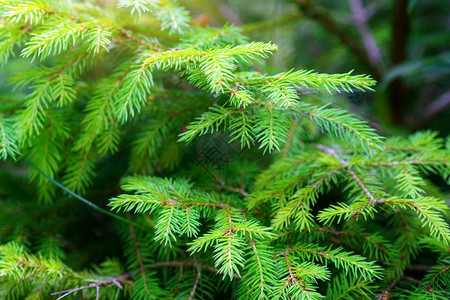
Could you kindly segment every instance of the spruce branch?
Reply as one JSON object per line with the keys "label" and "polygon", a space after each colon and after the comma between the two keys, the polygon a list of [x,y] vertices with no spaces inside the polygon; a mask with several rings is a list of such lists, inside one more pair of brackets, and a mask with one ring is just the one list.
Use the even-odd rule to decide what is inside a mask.
{"label": "spruce branch", "polygon": [[267,151],[271,152],[275,150],[280,150],[281,143],[287,139],[288,133],[287,129],[288,127],[288,120],[284,114],[280,111],[272,108],[268,108],[260,111],[260,112],[257,116],[257,122],[255,128],[255,137],[260,144],[260,149],[264,149],[264,153]]}
{"label": "spruce branch", "polygon": [[141,17],[142,13],[154,11],[153,10],[158,7],[159,1],[160,0],[119,0],[117,6],[118,8],[122,8],[124,7],[128,8],[131,7],[131,13],[132,15],[135,11]]}
{"label": "spruce branch", "polygon": [[[429,280],[429,283],[426,288],[427,291],[432,291],[435,289],[434,286],[435,285],[437,281],[441,280],[445,282],[448,282],[449,275],[445,273],[450,271],[450,265],[446,264],[448,265],[440,265],[433,268],[432,273],[431,271],[428,275],[427,273],[427,278],[430,278],[431,273],[432,275],[431,280]],[[447,279],[443,279],[439,277],[443,277],[445,278],[445,275]]]}
{"label": "spruce branch", "polygon": [[307,116],[324,130],[337,137],[344,139],[348,144],[353,145],[354,149],[361,146],[367,154],[372,154],[374,150],[382,150],[381,143],[382,138],[376,134],[374,129],[369,127],[366,123],[355,118],[338,109],[324,107],[316,108],[318,107],[313,107],[307,104],[302,103],[298,105],[298,110]]}
{"label": "spruce branch", "polygon": [[0,67],[4,66],[8,61],[9,58],[15,56],[15,52],[13,50],[16,45],[20,45],[23,41],[29,29],[26,27],[20,27],[15,24],[8,24],[0,23],[0,30],[5,33],[0,37]]}
{"label": "spruce branch", "polygon": [[236,112],[231,109],[218,106],[214,106],[210,108],[210,111],[206,112],[198,119],[187,126],[186,131],[181,134],[179,141],[183,141],[190,142],[197,136],[205,134],[209,132],[211,133],[218,130],[222,123],[224,127],[227,128],[227,119]]}
{"label": "spruce branch", "polygon": [[352,299],[356,298],[365,299],[374,299],[375,295],[373,290],[378,287],[370,285],[370,281],[362,280],[356,277],[350,278],[349,280],[345,274],[341,274],[334,278],[330,284],[327,289],[326,299],[332,300],[333,299]]}
{"label": "spruce branch", "polygon": [[435,237],[442,241],[444,244],[449,245],[450,243],[450,227],[448,223],[441,217],[441,213],[447,211],[448,209],[447,205],[440,200],[435,198],[430,197],[415,199],[403,199],[391,197],[382,201],[382,204],[385,204],[389,206],[397,206],[403,208],[409,207],[413,209],[418,215],[423,225],[424,226],[428,226],[430,230],[430,234]]}
{"label": "spruce branch", "polygon": [[217,217],[217,228],[211,230],[206,234],[189,243],[190,246],[189,251],[196,253],[201,251],[205,251],[208,247],[214,246],[214,254],[215,266],[219,267],[219,272],[232,278],[233,274],[237,274],[241,277],[239,269],[244,267],[244,237],[243,233],[251,234],[263,239],[270,239],[275,235],[270,232],[270,228],[263,227],[254,221],[250,221],[236,222],[230,210],[219,211]]}
{"label": "spruce branch", "polygon": [[23,23],[32,25],[42,23],[46,17],[55,13],[47,4],[47,1],[34,0],[32,1],[27,1],[24,3],[13,3],[13,5],[7,1],[1,1],[0,4],[6,8],[6,12],[1,15],[6,18],[13,23]]}
{"label": "spruce branch", "polygon": [[194,48],[170,50],[169,51],[154,53],[148,56],[143,62],[145,66],[154,66],[158,69],[165,69],[172,68],[176,70],[180,70],[184,66],[191,64],[195,66],[205,62],[205,60],[223,57],[236,61],[237,58],[248,62],[264,58],[273,52],[277,50],[276,46],[270,43],[254,42],[235,46],[216,47],[205,50],[201,50]]}
{"label": "spruce branch", "polygon": [[260,84],[264,84],[267,86],[283,87],[281,86],[293,86],[297,88],[303,87],[324,90],[330,93],[333,91],[338,92],[352,92],[352,88],[363,91],[364,90],[372,90],[371,86],[375,85],[376,82],[369,76],[365,75],[351,75],[353,71],[342,74],[336,74],[316,73],[310,70],[302,70],[294,71],[290,71],[270,76],[265,76],[249,73],[251,74],[242,73],[242,81],[249,85]]}
{"label": "spruce branch", "polygon": [[134,66],[132,70],[127,73],[121,81],[121,85],[114,96],[116,100],[115,103],[114,111],[119,121],[122,123],[126,122],[128,118],[132,118],[140,112],[146,101],[153,83],[153,77],[150,69],[145,64],[141,66],[140,65]]}
{"label": "spruce branch", "polygon": [[58,259],[48,259],[28,253],[23,247],[14,242],[11,242],[0,246],[0,272],[3,278],[13,279],[17,282],[22,281],[29,281],[32,285],[40,289],[44,286],[47,289],[56,284],[63,286],[80,286],[87,282],[92,282],[88,285],[54,293],[55,294],[63,294],[60,299],[78,291],[88,289],[95,288],[97,297],[99,299],[100,291],[100,287],[107,287],[113,284],[122,289],[122,283],[131,284],[126,279],[130,277],[129,273],[114,276],[106,279],[100,275],[87,272],[76,272],[65,265]]}
{"label": "spruce branch", "polygon": [[423,233],[420,229],[420,225],[414,217],[414,215],[405,210],[396,209],[396,213],[390,221],[392,225],[394,225],[396,229],[396,233],[400,238],[395,241],[394,247],[400,250],[390,257],[389,266],[387,273],[386,280],[392,282],[394,286],[403,274],[405,269],[418,254],[420,250],[420,245],[417,236],[423,235]]}
{"label": "spruce branch", "polygon": [[334,263],[336,267],[344,269],[346,272],[351,271],[352,273],[361,275],[364,279],[371,280],[375,278],[380,278],[381,274],[382,268],[376,265],[372,262],[367,262],[363,257],[346,252],[342,252],[342,248],[333,249],[329,247],[302,246],[304,247],[293,248],[289,248],[285,251],[296,253],[305,259],[322,262],[329,260]]}
{"label": "spruce branch", "polygon": [[137,213],[152,213],[158,206],[165,207],[189,208],[194,207],[214,208],[220,210],[226,210],[231,209],[235,211],[242,211],[242,209],[220,202],[221,199],[217,195],[206,193],[202,191],[196,191],[191,188],[191,184],[187,181],[182,179],[164,179],[156,177],[143,176],[124,177],[123,182],[122,189],[126,191],[135,191],[138,195],[122,195],[111,199],[109,205],[112,209],[128,211],[134,210]]}
{"label": "spruce branch", "polygon": [[19,142],[14,124],[10,118],[7,118],[0,115],[0,159],[6,160],[8,156],[16,160],[16,156],[20,153],[19,148]]}
{"label": "spruce branch", "polygon": [[[288,299],[292,297],[300,299],[309,299],[307,300],[323,299],[322,295],[315,291],[315,287],[311,283],[306,281],[299,273],[308,273],[312,271],[316,272],[317,270],[316,266],[310,265],[302,265],[305,266],[312,267],[313,270],[305,270],[300,266],[299,269],[294,275],[294,269],[291,263],[289,253],[289,247],[284,252],[279,255],[283,258],[283,263],[287,269],[287,273],[283,272],[282,274],[284,278],[281,279],[276,287],[274,292],[276,299]],[[327,278],[328,274],[325,273],[318,276],[323,278],[323,274]]]}
{"label": "spruce branch", "polygon": [[30,41],[25,44],[25,47],[22,51],[21,55],[24,57],[30,57],[34,60],[37,56],[42,60],[46,58],[50,55],[56,55],[77,44],[77,40],[82,39],[82,34],[89,28],[87,24],[69,22],[61,24],[57,27],[41,33],[33,33]]}
{"label": "spruce branch", "polygon": [[276,280],[275,272],[274,271],[276,267],[271,257],[272,249],[264,245],[258,240],[253,238],[252,234],[248,232],[248,237],[250,242],[251,252],[249,261],[244,267],[239,293],[243,296],[256,299],[264,299],[270,296],[272,292],[272,284],[274,284]]}
{"label": "spruce branch", "polygon": [[[43,297],[73,298],[79,296],[98,298],[162,299],[171,298],[216,298],[224,294],[246,299],[344,299],[374,298],[376,294],[422,298],[445,298],[447,294],[449,238],[448,211],[441,185],[449,179],[450,139],[442,139],[436,131],[417,132],[407,137],[382,138],[366,123],[347,111],[329,106],[315,106],[305,93],[350,93],[354,91],[372,91],[376,81],[365,75],[319,73],[308,69],[264,74],[273,67],[264,60],[277,50],[276,44],[253,41],[242,34],[244,29],[229,25],[219,28],[207,27],[174,0],[119,0],[118,10],[80,1],[0,0],[0,63],[17,88],[0,90],[0,199],[0,264],[0,297],[17,299]],[[82,230],[69,240],[63,235],[69,223],[88,227],[101,225],[102,246],[96,255],[110,254],[112,245],[122,244],[121,260],[109,259],[87,271],[76,271],[63,262],[72,262],[74,253],[80,253],[77,263],[85,265],[86,247],[99,241],[89,238],[84,245],[72,242],[87,237]],[[226,142],[240,143],[242,151],[229,150],[236,154],[224,170],[209,170],[195,159],[208,146],[206,134],[227,132]],[[76,216],[79,207],[66,199],[70,196],[115,219],[93,218]],[[326,14],[311,1],[299,0],[308,12],[330,26]],[[420,267],[424,277],[419,280],[404,272]],[[292,22],[303,13],[276,19],[275,24]],[[107,211],[95,203],[110,196]],[[29,173],[15,159],[29,159]],[[36,195],[42,201],[37,206],[28,200]],[[421,256],[424,250],[434,253],[424,261]],[[118,232],[121,242],[110,240]],[[94,203],[78,194],[87,193]],[[254,159],[257,154],[266,154],[263,159]],[[30,185],[22,175],[29,175]],[[122,193],[117,182],[121,178]]]}
{"label": "spruce branch", "polygon": [[361,228],[355,226],[353,230],[346,230],[336,231],[329,229],[331,228],[323,227],[315,228],[314,230],[325,232],[336,237],[341,240],[346,244],[354,245],[354,244],[358,243],[362,248],[363,253],[369,257],[374,258],[378,260],[387,261],[389,254],[395,251],[389,246],[389,242],[381,235],[378,233],[372,233],[366,232]]}
{"label": "spruce branch", "polygon": [[170,35],[174,34],[178,34],[183,35],[189,27],[189,23],[191,22],[191,18],[188,11],[184,7],[177,5],[175,5],[176,1],[168,1],[166,5],[161,5],[159,9],[156,12],[157,19],[161,21],[161,30],[168,30]]}

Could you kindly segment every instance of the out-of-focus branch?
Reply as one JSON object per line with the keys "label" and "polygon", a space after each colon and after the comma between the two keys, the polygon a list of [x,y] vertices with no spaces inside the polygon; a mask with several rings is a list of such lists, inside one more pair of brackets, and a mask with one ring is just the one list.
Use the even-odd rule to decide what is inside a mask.
{"label": "out-of-focus branch", "polygon": [[225,2],[224,1],[220,1],[218,5],[218,8],[219,10],[226,19],[230,22],[238,26],[243,24],[243,23],[239,15]]}
{"label": "out-of-focus branch", "polygon": [[332,33],[346,46],[367,66],[371,69],[371,73],[375,79],[379,79],[381,76],[381,71],[378,66],[374,66],[371,62],[365,50],[355,40],[355,38],[350,35],[343,29],[329,16],[326,13],[323,9],[312,1],[308,0],[296,0],[303,12],[317,21],[328,30]]}
{"label": "out-of-focus branch", "polygon": [[392,28],[391,55],[391,65],[397,65],[402,62],[406,59],[406,49],[408,38],[410,26],[409,17],[407,11],[409,0],[394,0]]}
{"label": "out-of-focus branch", "polygon": [[436,115],[447,109],[450,105],[450,90],[429,105],[428,106],[423,114],[423,117],[427,120],[431,119],[432,118]]}
{"label": "out-of-focus branch", "polygon": [[373,35],[368,26],[367,21],[368,17],[365,9],[362,4],[361,0],[348,0],[352,10],[354,23],[357,27],[360,34],[370,62],[374,66],[383,66],[383,60],[379,49],[375,42]]}
{"label": "out-of-focus branch", "polygon": [[[392,68],[406,60],[406,50],[410,26],[409,17],[407,11],[409,0],[393,0],[393,10],[391,52],[391,60],[390,64]],[[404,124],[404,115],[407,99],[407,90],[402,79],[399,78],[392,81],[389,88],[389,91],[391,118],[392,123],[402,125]]]}
{"label": "out-of-focus branch", "polygon": [[441,113],[450,107],[450,90],[428,105],[425,109],[421,111],[420,115],[416,118],[408,120],[408,124],[411,129],[415,129],[419,128],[424,124],[431,120],[437,115]]}

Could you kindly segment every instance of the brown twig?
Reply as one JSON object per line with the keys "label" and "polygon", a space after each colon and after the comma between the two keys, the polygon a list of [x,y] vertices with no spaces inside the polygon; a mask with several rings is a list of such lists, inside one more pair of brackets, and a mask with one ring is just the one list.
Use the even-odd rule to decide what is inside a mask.
{"label": "brown twig", "polygon": [[280,256],[284,256],[285,258],[289,274],[289,276],[283,289],[287,286],[291,284],[295,284],[299,286],[302,290],[307,291],[312,291],[311,289],[307,288],[305,282],[303,278],[294,274],[292,270],[292,267],[289,258],[289,252],[293,250],[287,246],[286,250],[280,254]]}
{"label": "brown twig", "polygon": [[200,268],[198,263],[196,262],[195,261],[195,266],[197,270],[197,275],[194,284],[193,289],[191,291],[190,295],[189,300],[193,300],[194,298],[195,292],[198,286],[201,274]]}
{"label": "brown twig", "polygon": [[[136,251],[136,254],[138,262],[140,267],[140,271],[142,275],[144,285],[147,295],[149,295],[149,292],[147,287],[145,269],[142,258],[140,250],[140,244],[135,233],[134,226],[130,224],[129,227],[130,234],[133,240]],[[131,220],[130,213],[126,213],[126,217],[130,222]]]}
{"label": "brown twig", "polygon": [[[351,177],[357,182],[357,183],[363,191],[368,197],[370,202],[366,205],[358,209],[360,210],[373,203],[377,204],[381,201],[377,201],[373,195],[368,189],[367,187],[362,181],[356,174],[354,171],[348,168],[343,169],[352,176]],[[318,144],[313,145],[318,149],[332,156],[336,157],[343,166],[348,166],[348,162],[347,162],[341,157],[337,151],[324,145]],[[357,213],[358,212],[353,213],[356,215]]]}
{"label": "brown twig", "polygon": [[291,283],[295,283],[297,282],[297,278],[294,276],[290,262],[289,257],[289,246],[284,253],[283,253],[285,257],[286,262],[288,269],[291,281]]}
{"label": "brown twig", "polygon": [[370,205],[371,204],[374,203],[378,202],[377,201],[374,196],[370,192],[366,186],[362,181],[356,174],[353,170],[347,169],[344,171],[348,172],[357,183],[366,195],[368,196]]}
{"label": "brown twig", "polygon": [[234,207],[232,207],[228,204],[218,203],[191,203],[179,202],[175,200],[169,199],[168,201],[166,200],[160,202],[160,204],[164,206],[167,205],[175,205],[187,207],[195,206],[206,207],[210,207],[220,209],[229,209],[242,210],[242,209]]}
{"label": "brown twig", "polygon": [[382,293],[378,299],[383,300],[389,300],[390,298],[390,290],[397,284],[398,280],[396,279],[394,279],[392,283],[385,289],[387,290],[382,291]]}
{"label": "brown twig", "polygon": [[120,282],[124,283],[127,278],[131,276],[130,273],[126,273],[117,277],[101,281],[94,283],[89,284],[89,285],[72,289],[57,292],[50,294],[53,295],[64,294],[55,300],[59,300],[69,295],[78,291],[93,288],[97,289],[96,290],[96,300],[99,300],[100,287],[106,286],[114,284],[115,285],[121,289],[124,289]]}
{"label": "brown twig", "polygon": [[338,151],[335,150],[331,148],[321,144],[313,144],[314,147],[338,159],[340,163],[344,166],[346,166],[349,164],[339,155]]}
{"label": "brown twig", "polygon": [[243,186],[239,187],[241,188],[235,188],[230,186],[222,185],[218,185],[217,188],[235,192],[240,194],[246,197],[248,197],[251,195],[243,189]]}
{"label": "brown twig", "polygon": [[441,274],[450,270],[450,266],[449,266],[445,267],[446,268],[440,270],[439,272],[435,274],[427,287],[426,290],[429,291],[433,290],[433,284],[436,278]]}
{"label": "brown twig", "polygon": [[225,252],[228,257],[229,267],[230,270],[231,268],[232,255],[231,252],[231,247],[234,229],[235,229],[232,224],[232,218],[231,213],[229,209],[226,210],[228,216],[228,220],[229,228],[230,229],[226,230],[228,242],[228,248],[226,252]]}
{"label": "brown twig", "polygon": [[16,263],[20,266],[24,266],[32,268],[41,269],[46,269],[46,267],[41,265],[34,264],[28,263],[24,261],[21,260]]}
{"label": "brown twig", "polygon": [[152,50],[159,52],[164,51],[163,49],[159,47],[144,40],[138,38],[129,34],[126,30],[122,29],[120,30],[119,36],[129,40],[143,46],[147,47]]}

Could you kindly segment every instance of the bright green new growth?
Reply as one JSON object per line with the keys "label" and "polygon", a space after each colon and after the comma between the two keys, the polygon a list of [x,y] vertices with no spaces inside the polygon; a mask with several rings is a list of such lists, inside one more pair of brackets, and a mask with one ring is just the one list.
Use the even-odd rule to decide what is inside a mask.
{"label": "bright green new growth", "polygon": [[[398,295],[407,294],[416,299],[448,296],[450,229],[447,219],[449,211],[443,195],[428,178],[450,179],[450,138],[446,143],[433,132],[416,133],[408,138],[382,138],[368,124],[342,109],[322,104],[317,98],[304,95],[303,90],[332,93],[372,90],[376,82],[367,75],[325,74],[302,70],[266,75],[264,62],[278,49],[273,43],[248,41],[238,27],[210,28],[195,25],[186,9],[174,1],[119,0],[116,8],[96,6],[89,1],[0,1],[0,65],[21,63],[27,67],[9,78],[16,87],[14,97],[0,99],[0,160],[32,162],[28,176],[40,202],[31,202],[25,190],[23,196],[10,193],[10,181],[22,188],[27,183],[1,170],[0,196],[6,199],[0,212],[0,299],[38,299],[42,297],[116,299],[210,299],[224,295],[242,299],[372,299],[387,289],[393,281],[402,280],[405,271],[419,252],[428,249],[434,253],[436,264],[418,285],[406,284],[397,289]],[[71,202],[48,178],[60,181],[70,190],[96,200],[108,195],[108,207],[115,213],[125,213],[124,219],[111,225],[122,248],[118,259],[107,259],[86,271],[76,272],[65,263],[65,232],[55,224],[64,224],[71,212],[66,208],[81,205]],[[208,167],[208,141],[221,134],[221,139],[242,151],[225,171]],[[24,212],[16,213],[16,203],[22,203]],[[120,177],[122,193],[115,185]],[[271,161],[258,162],[254,155]],[[34,229],[29,222],[42,222]]]}

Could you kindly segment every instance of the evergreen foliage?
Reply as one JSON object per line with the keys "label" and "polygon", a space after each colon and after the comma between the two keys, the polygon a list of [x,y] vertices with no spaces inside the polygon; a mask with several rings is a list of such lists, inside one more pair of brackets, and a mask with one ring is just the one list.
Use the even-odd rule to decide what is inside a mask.
{"label": "evergreen foliage", "polygon": [[[0,299],[212,299],[216,298],[263,299],[373,299],[378,296],[394,299],[448,299],[450,282],[450,243],[449,208],[441,188],[450,181],[450,139],[445,140],[432,131],[419,132],[407,137],[381,137],[368,123],[342,109],[321,102],[320,95],[302,93],[306,90],[333,94],[371,91],[376,81],[365,75],[316,73],[308,70],[292,70],[271,75],[265,62],[278,48],[272,43],[249,41],[238,27],[210,28],[194,23],[187,9],[172,0],[120,0],[115,7],[105,3],[69,1],[11,0],[0,2],[0,66],[14,70],[7,80],[12,90],[0,96]],[[416,284],[405,275],[420,254],[428,254],[431,267]],[[217,138],[233,152],[240,152],[229,162],[226,151],[211,144]],[[105,206],[111,218],[92,212],[90,208],[70,196],[74,195],[102,213]],[[216,168],[222,158],[226,160],[226,169]],[[24,178],[24,169],[28,169],[28,184]]]}

